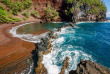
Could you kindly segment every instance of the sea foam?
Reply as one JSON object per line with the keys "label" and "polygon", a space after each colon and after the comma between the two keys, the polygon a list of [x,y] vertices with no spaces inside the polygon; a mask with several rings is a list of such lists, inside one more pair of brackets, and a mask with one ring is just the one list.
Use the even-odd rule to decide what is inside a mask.
{"label": "sea foam", "polygon": [[8,31],[14,36],[12,37],[17,37],[25,41],[31,42],[35,43],[40,42],[40,39],[46,36],[48,32],[40,34],[41,35],[37,35],[27,34],[17,34],[16,30],[20,27],[25,25],[28,24],[34,23],[35,22],[31,22],[29,23],[21,24],[21,25],[14,27],[10,30]]}
{"label": "sea foam", "polygon": [[[53,47],[50,53],[46,55],[43,56],[43,60],[42,62],[47,70],[48,72],[48,74],[59,74],[63,65],[64,64],[62,64],[66,57],[68,56],[70,58],[69,61],[69,69],[66,69],[65,73],[68,74],[69,71],[74,69],[75,70],[77,66],[78,62],[79,64],[80,59],[87,60],[93,60],[92,56],[91,55],[84,52],[82,47],[80,46],[74,46],[70,44],[68,45],[69,44],[65,44],[65,43],[69,42],[65,40],[69,37],[68,36],[70,37],[69,43],[70,41],[71,43],[72,39],[75,39],[74,34],[75,33],[74,29],[70,28],[62,28],[60,32],[53,33],[55,34],[53,35],[58,36],[56,39],[52,40],[52,43]],[[73,34],[72,36],[70,35]],[[79,49],[81,50],[76,50]],[[66,35],[67,34],[69,35]]]}

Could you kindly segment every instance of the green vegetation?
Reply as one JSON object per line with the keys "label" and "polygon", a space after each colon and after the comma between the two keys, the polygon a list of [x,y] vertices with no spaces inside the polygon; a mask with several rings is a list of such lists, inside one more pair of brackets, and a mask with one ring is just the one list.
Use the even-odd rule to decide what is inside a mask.
{"label": "green vegetation", "polygon": [[36,17],[40,16],[39,15],[38,11],[32,11],[32,15],[34,15]]}
{"label": "green vegetation", "polygon": [[57,9],[52,8],[49,4],[48,7],[44,9],[45,15],[44,15],[46,19],[50,19],[51,20],[55,19],[59,14],[56,10]]}
{"label": "green vegetation", "polygon": [[29,18],[31,14],[27,9],[22,15],[23,15],[27,18]]}
{"label": "green vegetation", "polygon": [[15,18],[13,18],[11,14],[10,16],[2,6],[0,6],[0,23],[5,23],[12,22],[16,22],[21,21],[19,19]]}
{"label": "green vegetation", "polygon": [[6,0],[2,0],[2,4],[3,3],[9,8],[10,12],[14,15],[18,15],[18,12],[21,12],[23,9],[30,8],[32,4],[32,1],[30,0],[23,0],[20,2],[21,1],[16,1]]}
{"label": "green vegetation", "polygon": [[27,20],[27,18],[25,17],[23,17],[23,20]]}
{"label": "green vegetation", "polygon": [[[1,0],[1,1],[7,8],[7,10],[5,10],[0,4],[0,23],[4,23],[13,22],[22,21],[16,18],[13,18],[13,15],[18,15],[18,12],[21,12],[26,9],[26,11],[22,14],[26,17],[22,20],[27,20],[27,18],[29,18],[31,13],[29,12],[30,8],[31,10],[32,0],[20,0],[22,1],[15,0],[17,1],[11,0]],[[8,12],[8,13],[7,14],[7,12]]]}
{"label": "green vegetation", "polygon": [[66,16],[67,15],[75,13],[76,15],[75,11],[76,12],[83,9],[84,10],[86,11],[86,14],[93,14],[98,16],[101,17],[100,14],[100,13],[104,13],[105,11],[105,14],[107,10],[105,4],[104,5],[103,1],[99,0],[66,0],[67,5],[67,9],[65,11]]}
{"label": "green vegetation", "polygon": [[35,9],[39,8],[38,7],[38,4],[36,4]]}

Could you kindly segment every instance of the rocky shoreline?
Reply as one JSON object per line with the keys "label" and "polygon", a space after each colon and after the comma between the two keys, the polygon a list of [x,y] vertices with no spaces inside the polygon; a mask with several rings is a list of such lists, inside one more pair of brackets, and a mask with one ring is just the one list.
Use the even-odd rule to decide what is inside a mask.
{"label": "rocky shoreline", "polygon": [[[40,43],[34,44],[36,45],[36,49],[35,50],[37,54],[38,58],[37,57],[38,62],[37,60],[37,65],[35,70],[35,74],[48,74],[48,71],[47,70],[42,63],[43,57],[43,55],[45,55],[49,53],[49,51],[50,53],[52,48],[51,39],[53,39],[57,37],[53,36],[54,32],[49,32],[47,36],[44,38],[42,38]],[[76,70],[72,70],[68,73],[71,74],[110,74],[110,69],[106,67],[100,65],[100,64],[93,62],[89,60],[84,60],[86,61],[80,60],[80,62],[77,66],[77,69]],[[60,74],[65,74],[65,71],[68,67],[69,69],[69,62],[68,64],[69,57],[65,57],[67,58],[63,61],[63,66],[60,72]],[[58,28],[57,31],[60,31],[62,27],[73,27],[73,25],[69,24],[70,25],[65,25]]]}
{"label": "rocky shoreline", "polygon": [[[31,54],[23,58],[22,59],[12,63],[11,61],[12,64],[9,65],[8,63],[7,67],[5,64],[3,67],[0,67],[0,73],[4,74],[11,73],[20,73],[24,72],[25,73],[29,72],[30,65],[33,64],[33,66],[31,70],[33,69],[33,73],[40,74],[48,74],[48,71],[47,70],[42,63],[43,57],[43,55],[45,55],[51,52],[52,47],[51,40],[51,39],[55,39],[57,37],[53,36],[54,32],[52,31],[50,32],[48,32],[48,33],[45,37],[41,38],[41,42],[40,43],[36,43],[34,44],[35,46],[35,50],[31,51]],[[93,69],[95,71],[94,74],[109,74],[110,72],[110,70],[106,67],[104,67],[96,63],[89,61],[82,61],[82,59],[78,65],[76,70],[72,70],[68,73],[73,74],[81,74],[85,73],[84,74],[88,73],[92,74]],[[66,58],[65,59],[63,63],[63,66],[61,70],[60,74],[65,74],[65,69],[69,68],[69,64],[68,62],[69,58],[68,57]],[[57,31],[59,31],[62,29],[60,28],[67,27],[74,27],[74,25],[72,24],[67,24],[69,25],[64,25],[58,28],[57,27]],[[89,70],[87,69],[90,68]],[[89,68],[88,66],[89,64]],[[96,68],[97,67],[99,68]]]}
{"label": "rocky shoreline", "polygon": [[100,64],[93,62],[89,60],[83,61],[85,60],[80,60],[80,62],[77,66],[77,69],[76,70],[72,70],[68,73],[71,74],[110,74],[110,69],[106,67],[100,65]]}
{"label": "rocky shoreline", "polygon": [[[24,41],[19,38],[15,37],[12,36],[9,32],[9,30],[13,27],[17,26],[24,23],[31,22],[33,21],[30,20],[26,21],[25,21],[13,23],[5,24],[7,23],[3,24],[0,24],[0,73],[3,74],[9,74],[20,73],[24,70],[27,71],[25,70],[30,71],[28,70],[30,66],[33,62],[33,56],[32,52],[35,48],[35,45],[33,43]],[[38,20],[32,20],[38,22],[40,21]],[[29,62],[27,64],[27,61],[31,61]]]}

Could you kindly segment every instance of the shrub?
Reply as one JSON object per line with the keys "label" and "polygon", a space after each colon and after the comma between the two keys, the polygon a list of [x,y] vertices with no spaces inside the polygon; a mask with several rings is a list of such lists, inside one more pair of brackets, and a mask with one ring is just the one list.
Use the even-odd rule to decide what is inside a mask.
{"label": "shrub", "polygon": [[[67,5],[66,11],[67,10],[65,13],[68,17],[74,15],[76,15],[76,11],[77,12],[81,10],[85,10],[86,12],[86,14],[93,14],[97,16],[102,17],[98,15],[100,15],[100,13],[104,12],[102,13],[106,13],[107,10],[105,5],[102,0],[65,0],[65,1]],[[68,13],[67,14],[67,12],[68,12]]]}
{"label": "shrub", "polygon": [[1,6],[0,7],[0,23],[5,23],[12,22],[16,22],[21,21],[19,19],[15,18],[14,19],[11,15],[7,14],[6,10]]}
{"label": "shrub", "polygon": [[39,15],[38,11],[32,11],[32,15],[34,15],[36,17],[40,16]]}
{"label": "shrub", "polygon": [[30,12],[29,11],[25,11],[22,15],[23,15],[27,18],[31,17],[30,16]]}
{"label": "shrub", "polygon": [[5,10],[4,9],[1,5],[0,8],[1,10]]}
{"label": "shrub", "polygon": [[22,0],[22,2],[24,6],[25,9],[31,7],[32,3],[32,1],[30,0]]}
{"label": "shrub", "polygon": [[39,8],[38,7],[38,4],[36,4],[35,9]]}
{"label": "shrub", "polygon": [[30,0],[23,0],[20,2],[21,1],[16,1],[6,0],[2,0],[3,3],[9,8],[11,13],[14,15],[18,15],[18,12],[21,12],[23,9],[30,8],[32,4],[32,1]]}
{"label": "shrub", "polygon": [[10,1],[12,0],[2,0],[2,4],[3,2],[8,8],[12,8],[13,4],[14,3]]}
{"label": "shrub", "polygon": [[17,10],[13,8],[13,10],[12,8],[9,12],[14,15],[18,15],[18,11]]}
{"label": "shrub", "polygon": [[27,20],[27,18],[25,17],[23,17],[23,20]]}
{"label": "shrub", "polygon": [[45,15],[44,15],[46,19],[51,19],[52,20],[56,18],[59,14],[56,10],[49,5],[44,9]]}

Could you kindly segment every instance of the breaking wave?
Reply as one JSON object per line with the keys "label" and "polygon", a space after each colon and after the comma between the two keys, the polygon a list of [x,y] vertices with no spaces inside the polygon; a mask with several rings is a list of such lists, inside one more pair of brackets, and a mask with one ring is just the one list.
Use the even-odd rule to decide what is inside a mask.
{"label": "breaking wave", "polygon": [[68,55],[69,59],[70,57],[69,62],[69,70],[68,68],[65,72],[67,73],[65,74],[68,74],[69,71],[74,69],[75,70],[77,66],[78,62],[79,64],[80,59],[87,60],[92,60],[93,62],[93,59],[91,55],[86,53],[87,52],[84,52],[82,47],[81,46],[77,46],[73,44],[71,44],[71,41],[77,40],[76,39],[75,35],[74,37],[75,31],[74,29],[69,27],[70,28],[63,28],[62,27],[61,32],[55,32],[54,35],[58,35],[58,38],[54,40],[52,40],[53,47],[51,53],[48,54],[43,56],[43,60],[42,62],[47,69],[48,70],[48,74],[59,74],[59,72],[60,72],[63,65],[62,63]]}
{"label": "breaking wave", "polygon": [[10,30],[8,31],[14,36],[12,37],[17,37],[22,39],[22,40],[35,43],[40,42],[40,39],[46,36],[48,32],[43,33],[39,35],[26,34],[17,34],[17,29],[22,26],[33,23],[35,22],[30,22],[32,23],[28,23],[22,24],[18,26],[14,27]]}

